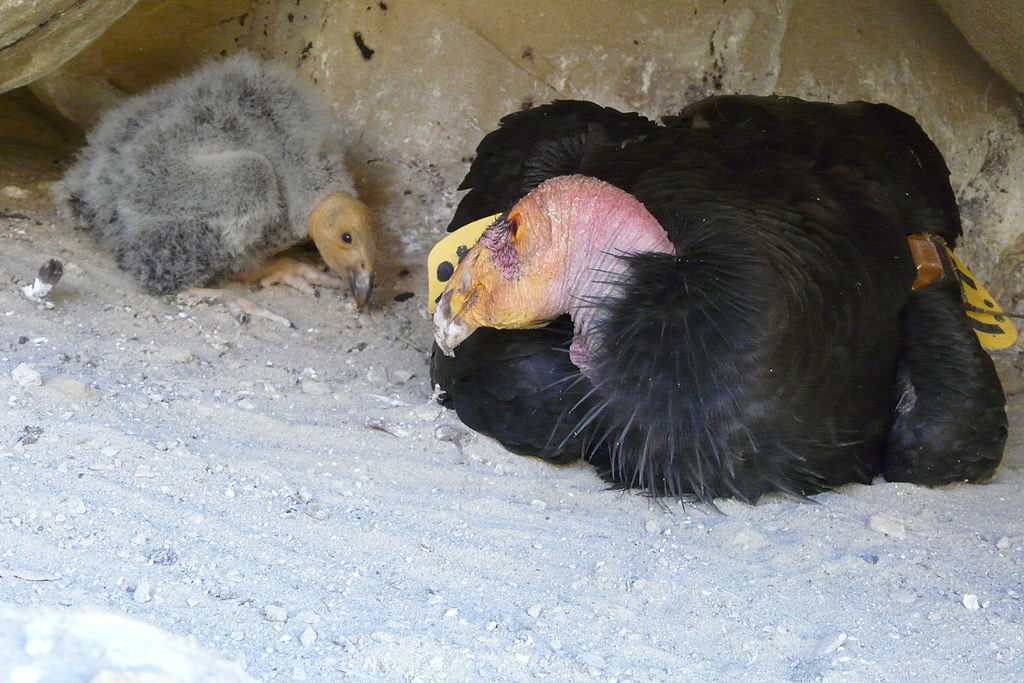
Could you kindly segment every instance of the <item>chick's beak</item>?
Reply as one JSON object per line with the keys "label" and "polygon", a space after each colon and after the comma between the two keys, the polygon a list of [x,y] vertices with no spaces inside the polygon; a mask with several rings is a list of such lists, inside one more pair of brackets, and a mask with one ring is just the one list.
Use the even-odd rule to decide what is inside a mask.
{"label": "chick's beak", "polygon": [[373,273],[359,268],[355,265],[347,269],[346,276],[349,286],[351,292],[358,308],[364,307],[368,301],[372,293],[373,285]]}

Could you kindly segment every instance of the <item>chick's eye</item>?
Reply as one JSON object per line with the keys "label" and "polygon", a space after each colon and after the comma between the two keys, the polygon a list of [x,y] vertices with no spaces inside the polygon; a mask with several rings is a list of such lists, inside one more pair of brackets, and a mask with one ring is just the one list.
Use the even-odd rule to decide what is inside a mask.
{"label": "chick's eye", "polygon": [[348,232],[344,232],[341,236],[342,241],[347,244],[351,244],[353,240],[352,235]]}

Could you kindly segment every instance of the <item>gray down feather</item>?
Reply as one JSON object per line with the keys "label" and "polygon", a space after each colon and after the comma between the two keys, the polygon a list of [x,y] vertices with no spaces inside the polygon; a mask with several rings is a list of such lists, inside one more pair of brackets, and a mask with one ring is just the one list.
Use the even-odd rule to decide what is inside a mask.
{"label": "gray down feather", "polygon": [[131,98],[107,113],[88,136],[87,145],[56,190],[69,214],[79,224],[92,230],[99,243],[111,251],[120,265],[153,293],[172,293],[203,284],[221,274],[241,271],[255,264],[255,259],[305,239],[309,212],[321,198],[336,191],[355,193],[344,165],[339,133],[326,107],[284,68],[241,54],[220,62],[207,63],[191,74]]}

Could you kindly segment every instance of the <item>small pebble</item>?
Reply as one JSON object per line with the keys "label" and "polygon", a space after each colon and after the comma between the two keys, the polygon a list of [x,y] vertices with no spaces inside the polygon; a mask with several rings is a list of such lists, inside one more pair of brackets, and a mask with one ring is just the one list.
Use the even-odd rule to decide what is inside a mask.
{"label": "small pebble", "polygon": [[48,386],[51,390],[55,390],[66,398],[72,401],[80,401],[89,404],[97,404],[100,400],[100,396],[98,392],[81,381],[70,376],[61,374],[54,377],[49,381]]}
{"label": "small pebble", "polygon": [[150,601],[151,597],[151,586],[148,579],[142,578],[137,584],[133,595],[135,602],[142,603],[146,603]]}
{"label": "small pebble", "polygon": [[980,606],[978,598],[975,594],[964,594],[962,600],[962,602],[965,608],[972,611],[980,609]]}
{"label": "small pebble", "polygon": [[288,619],[287,611],[281,606],[273,604],[269,604],[264,607],[264,616],[267,621],[272,622],[286,622]]}
{"label": "small pebble", "polygon": [[175,565],[178,561],[178,555],[173,549],[167,548],[157,548],[149,550],[145,555],[147,560],[157,565],[166,566]]}
{"label": "small pebble", "polygon": [[191,362],[194,358],[193,354],[185,349],[171,347],[167,347],[158,351],[155,355],[158,359],[170,362],[185,363]]}
{"label": "small pebble", "polygon": [[543,607],[539,604],[535,604],[527,608],[526,612],[530,617],[535,618],[539,617],[543,611]]}
{"label": "small pebble", "polygon": [[304,379],[300,384],[302,391],[307,394],[314,395],[323,395],[328,393],[328,388],[322,383],[312,379]]}
{"label": "small pebble", "polygon": [[295,615],[295,620],[307,624],[315,624],[320,623],[321,617],[312,610],[304,610]]}
{"label": "small pebble", "polygon": [[769,543],[768,539],[762,534],[752,529],[744,528],[737,532],[732,540],[732,544],[746,551],[752,551],[761,549]]}
{"label": "small pebble", "polygon": [[458,608],[448,608],[443,615],[445,619],[452,618],[458,616]]}
{"label": "small pebble", "polygon": [[1003,536],[996,541],[996,548],[1000,550],[1007,550],[1012,546],[1012,542],[1010,538]]}
{"label": "small pebble", "polygon": [[41,374],[30,365],[23,363],[15,367],[11,374],[12,379],[20,386],[24,387],[37,386],[42,386],[43,382]]}
{"label": "small pebble", "polygon": [[140,465],[135,469],[133,477],[139,479],[146,478],[153,478],[157,475],[146,465]]}
{"label": "small pebble", "polygon": [[660,525],[654,519],[650,519],[645,522],[645,528],[646,532],[652,534],[656,534],[660,533],[661,529]]}
{"label": "small pebble", "polygon": [[815,648],[814,657],[820,657],[829,654],[838,650],[846,642],[848,637],[846,633],[840,632],[838,633],[830,634],[819,640]]}
{"label": "small pebble", "polygon": [[304,511],[306,515],[318,521],[322,521],[328,519],[329,515],[328,511],[325,509],[318,503],[311,503],[305,507]]}
{"label": "small pebble", "polygon": [[385,368],[378,366],[371,366],[366,373],[366,379],[370,384],[379,386],[387,384],[388,380],[388,374]]}
{"label": "small pebble", "polygon": [[402,369],[392,371],[391,373],[395,381],[399,383],[403,383],[407,382],[415,376],[412,372]]}
{"label": "small pebble", "polygon": [[441,406],[436,403],[430,403],[418,406],[412,411],[416,418],[424,422],[432,422],[436,420],[441,416],[443,409]]}
{"label": "small pebble", "polygon": [[898,520],[883,514],[876,514],[870,518],[868,526],[872,530],[894,538],[903,539],[906,535],[906,529],[904,523]]}
{"label": "small pebble", "polygon": [[87,508],[83,500],[78,497],[73,496],[65,499],[64,502],[67,512],[72,516],[85,514],[87,512]]}
{"label": "small pebble", "polygon": [[305,647],[311,647],[316,641],[318,636],[315,630],[308,626],[307,626],[301,634],[299,639],[301,644]]}

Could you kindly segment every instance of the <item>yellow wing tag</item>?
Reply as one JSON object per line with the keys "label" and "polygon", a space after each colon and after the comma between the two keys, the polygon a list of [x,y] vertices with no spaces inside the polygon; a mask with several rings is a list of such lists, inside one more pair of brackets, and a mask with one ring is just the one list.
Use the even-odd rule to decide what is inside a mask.
{"label": "yellow wing tag", "polygon": [[453,231],[436,243],[429,253],[427,270],[428,286],[428,296],[427,311],[432,314],[448,281],[454,272],[455,268],[470,248],[476,244],[484,230],[492,224],[502,214],[496,214],[472,222]]}
{"label": "yellow wing tag", "polygon": [[954,268],[961,287],[965,304],[965,311],[982,346],[987,349],[1004,349],[1013,345],[1017,338],[1017,332],[1011,321],[1003,313],[992,297],[948,247],[942,245]]}

